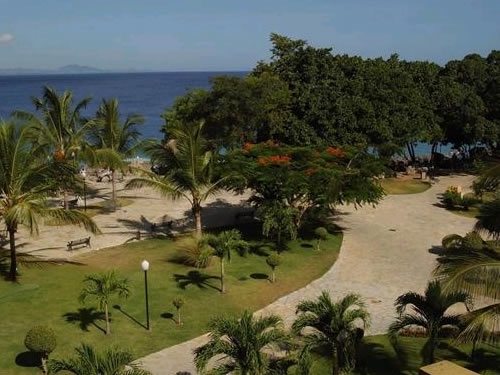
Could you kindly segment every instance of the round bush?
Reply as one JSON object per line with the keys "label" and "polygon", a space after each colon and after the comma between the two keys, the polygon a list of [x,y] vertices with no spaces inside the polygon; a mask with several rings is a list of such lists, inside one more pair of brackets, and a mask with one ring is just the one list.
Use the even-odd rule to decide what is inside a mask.
{"label": "round bush", "polygon": [[283,257],[277,254],[270,254],[266,259],[266,263],[273,269],[281,264],[283,260]]}
{"label": "round bush", "polygon": [[181,297],[176,297],[172,302],[172,303],[176,309],[180,309],[184,304],[185,302],[183,298]]}
{"label": "round bush", "polygon": [[33,352],[40,353],[44,355],[50,354],[56,347],[56,336],[54,331],[50,327],[42,325],[37,326],[29,330],[25,338],[24,345],[25,343],[26,348]]}
{"label": "round bush", "polygon": [[317,227],[314,232],[317,238],[322,239],[320,240],[325,240],[328,236],[328,231],[326,228],[322,227]]}

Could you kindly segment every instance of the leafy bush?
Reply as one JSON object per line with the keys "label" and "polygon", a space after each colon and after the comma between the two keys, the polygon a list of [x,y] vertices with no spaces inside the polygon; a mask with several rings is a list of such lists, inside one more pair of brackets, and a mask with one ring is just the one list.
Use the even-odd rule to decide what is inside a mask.
{"label": "leafy bush", "polygon": [[42,325],[37,326],[29,330],[25,338],[24,343],[27,349],[40,355],[41,363],[44,373],[48,373],[47,372],[46,362],[50,353],[56,348],[56,336],[54,331],[50,327]]}
{"label": "leafy bush", "polygon": [[442,242],[442,247],[445,249],[455,249],[459,248],[462,244],[463,237],[457,234],[450,234],[443,237]]}
{"label": "leafy bush", "polygon": [[277,254],[270,254],[266,259],[266,263],[271,267],[272,271],[272,276],[271,280],[274,284],[275,280],[275,268],[279,266],[283,261],[283,257],[281,255]]}
{"label": "leafy bush", "polygon": [[177,263],[199,268],[205,268],[210,265],[212,257],[212,249],[204,242],[195,237],[186,237],[179,240],[176,248],[176,252],[170,260]]}
{"label": "leafy bush", "polygon": [[463,237],[462,242],[462,246],[464,249],[471,250],[481,250],[483,247],[483,240],[481,236],[477,232],[473,231],[474,232],[469,232]]}
{"label": "leafy bush", "polygon": [[449,186],[445,192],[443,194],[442,200],[447,209],[453,209],[457,206],[460,206],[462,203],[462,199],[461,195],[458,191],[458,188],[455,186]]}
{"label": "leafy bush", "polygon": [[317,243],[316,248],[319,252],[320,249],[320,244],[321,240],[326,240],[328,236],[328,231],[326,228],[322,227],[317,227],[314,232],[317,239]]}

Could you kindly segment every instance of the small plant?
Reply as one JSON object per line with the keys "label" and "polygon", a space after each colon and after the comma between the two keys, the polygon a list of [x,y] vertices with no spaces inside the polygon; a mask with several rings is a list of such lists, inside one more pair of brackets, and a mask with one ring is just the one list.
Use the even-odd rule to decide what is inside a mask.
{"label": "small plant", "polygon": [[270,254],[266,259],[266,263],[270,266],[272,270],[272,273],[271,282],[275,283],[274,282],[276,281],[275,274],[275,269],[283,262],[283,258],[281,255],[277,254]]}
{"label": "small plant", "polygon": [[447,209],[453,209],[462,204],[462,197],[460,193],[458,191],[458,187],[454,186],[449,186],[443,194],[442,200],[444,204]]}
{"label": "small plant", "polygon": [[483,241],[482,237],[477,232],[473,231],[469,232],[463,237],[462,242],[462,247],[467,250],[473,251],[480,250],[482,249],[484,244]]}
{"label": "small plant", "polygon": [[47,361],[50,354],[56,347],[56,339],[55,332],[50,327],[42,325],[34,327],[27,332],[24,343],[27,349],[40,355],[41,364],[43,373],[46,374],[48,373],[47,366]]}
{"label": "small plant", "polygon": [[328,231],[326,228],[322,227],[317,227],[314,232],[317,239],[316,248],[316,250],[320,251],[320,244],[322,240],[326,240],[328,236]]}
{"label": "small plant", "polygon": [[177,312],[177,317],[178,315],[177,321],[177,325],[182,325],[181,318],[181,309],[183,306],[185,302],[183,298],[181,297],[176,297],[172,302],[173,306],[176,308]]}

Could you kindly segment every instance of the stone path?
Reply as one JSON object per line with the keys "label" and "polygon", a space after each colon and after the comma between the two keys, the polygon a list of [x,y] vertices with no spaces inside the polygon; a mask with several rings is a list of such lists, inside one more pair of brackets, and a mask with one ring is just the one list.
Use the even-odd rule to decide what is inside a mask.
{"label": "stone path", "polygon": [[[258,314],[279,314],[289,327],[295,318],[295,308],[300,300],[315,298],[325,289],[335,298],[339,298],[348,293],[359,293],[365,298],[372,318],[371,326],[367,331],[367,335],[385,333],[395,316],[393,301],[401,294],[411,290],[418,292],[423,292],[435,265],[436,255],[431,251],[440,245],[442,237],[451,233],[464,234],[472,229],[475,220],[455,215],[435,205],[439,202],[438,195],[451,185],[471,186],[472,176],[443,177],[429,190],[420,194],[387,196],[376,208],[366,207],[355,209],[351,207],[342,207],[339,216],[339,225],[345,228],[344,239],[339,257],[334,265],[324,276],[301,289],[281,298],[258,312]],[[192,353],[193,349],[205,343],[207,339],[206,335],[146,356],[138,361],[155,375],[174,375],[179,371],[187,371],[196,374]]]}

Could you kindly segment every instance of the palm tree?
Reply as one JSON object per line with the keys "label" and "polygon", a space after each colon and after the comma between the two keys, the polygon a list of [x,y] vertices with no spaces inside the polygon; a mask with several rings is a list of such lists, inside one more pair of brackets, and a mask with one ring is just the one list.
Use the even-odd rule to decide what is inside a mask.
{"label": "palm tree", "polygon": [[60,208],[48,208],[46,197],[55,190],[56,176],[72,172],[65,164],[57,163],[47,163],[43,160],[39,160],[32,154],[32,146],[29,134],[30,128],[23,125],[0,122],[0,183],[0,214],[4,221],[9,238],[10,252],[10,263],[9,280],[17,281],[17,270],[16,233],[19,226],[24,226],[29,230],[31,235],[38,235],[40,220],[45,217],[49,217],[61,224],[83,225],[86,229],[97,234],[99,230],[91,219],[83,213],[76,211],[71,211]]}
{"label": "palm tree", "polygon": [[235,229],[231,230],[224,231],[216,235],[206,235],[205,240],[208,245],[212,248],[212,254],[219,258],[220,262],[220,269],[221,293],[226,293],[225,282],[224,259],[226,258],[230,261],[232,252],[237,251],[241,254],[245,254],[249,244],[241,238],[241,233]]}
{"label": "palm tree", "polygon": [[274,345],[286,342],[286,335],[282,329],[282,321],[280,317],[273,315],[264,317],[254,318],[250,312],[245,311],[240,318],[217,317],[209,323],[210,339],[208,343],[194,350],[196,369],[201,372],[205,370],[210,359],[217,356],[222,356],[211,373],[218,374],[228,374],[238,370],[240,375],[262,375],[267,373],[269,362],[269,351]]}
{"label": "palm tree", "polygon": [[[80,101],[73,107],[73,94],[69,91],[65,91],[62,95],[58,95],[55,89],[45,85],[43,90],[43,94],[41,98],[32,98],[36,111],[41,111],[43,118],[38,118],[34,114],[24,111],[16,111],[13,115],[28,121],[32,124],[32,129],[31,136],[37,146],[33,151],[34,154],[52,155],[55,161],[71,163],[75,168],[74,163],[79,152],[83,153],[91,150],[85,147],[84,138],[89,124],[82,124],[81,112],[91,101],[90,97],[85,98]],[[73,179],[61,178],[59,183],[63,190],[64,194],[64,203],[66,209],[67,207],[67,191],[73,182]]]}
{"label": "palm tree", "polygon": [[114,270],[100,274],[95,274],[87,275],[84,279],[85,285],[79,297],[80,302],[84,303],[89,298],[93,298],[97,300],[99,305],[99,309],[104,310],[105,314],[106,328],[106,335],[111,334],[110,325],[108,304],[109,306],[109,301],[112,295],[116,294],[120,297],[128,297],[130,293],[127,280],[125,279],[119,279],[115,271]]}
{"label": "palm tree", "polygon": [[95,156],[98,162],[104,164],[109,167],[111,171],[112,193],[112,200],[116,205],[116,169],[122,169],[126,164],[122,158],[132,156],[137,149],[144,143],[140,141],[140,133],[137,129],[137,125],[143,124],[144,120],[142,116],[134,114],[128,115],[124,122],[121,123],[118,100],[114,98],[109,100],[103,100],[96,113],[96,117],[89,122],[89,134],[90,144],[97,149]]}
{"label": "palm tree", "polygon": [[121,350],[115,348],[109,349],[100,354],[91,346],[83,343],[80,347],[75,348],[77,356],[68,360],[60,360],[52,359],[48,361],[49,373],[58,373],[62,371],[77,375],[152,375],[149,371],[141,369],[138,364],[132,362],[134,358],[131,353]]}
{"label": "palm tree", "polygon": [[163,195],[176,199],[181,197],[189,201],[194,219],[196,233],[201,238],[202,224],[201,215],[203,202],[210,196],[216,194],[222,187],[222,183],[229,177],[222,177],[213,182],[213,166],[214,154],[202,136],[203,122],[195,124],[188,124],[171,128],[169,132],[170,140],[165,144],[156,144],[149,148],[152,158],[152,162],[167,167],[168,173],[164,176],[159,176],[153,173],[145,173],[145,177],[134,178],[127,183],[126,188],[139,188],[147,186],[155,189]]}
{"label": "palm tree", "polygon": [[[445,290],[463,291],[470,294],[474,298],[479,298],[486,297],[497,302],[500,298],[500,253],[492,248],[485,248],[484,250],[472,252],[463,250],[460,250],[439,258],[439,263],[434,272],[442,281]],[[471,312],[464,317],[464,321],[467,323],[466,327],[461,333],[458,338],[462,341],[466,342],[489,339],[492,333],[496,331],[500,328],[500,303],[493,303],[482,308]]]}
{"label": "palm tree", "polygon": [[304,328],[313,328],[312,332],[305,335],[303,353],[307,353],[314,348],[323,348],[332,354],[332,374],[336,375],[343,371],[351,371],[355,365],[356,347],[369,323],[369,314],[361,297],[355,294],[349,294],[334,303],[327,292],[323,291],[316,301],[302,301],[297,307],[297,313],[301,313],[293,324],[292,329],[296,334],[300,334]]}
{"label": "palm tree", "polygon": [[[423,355],[425,363],[430,363],[434,362],[434,351],[439,339],[439,333],[443,327],[460,327],[460,315],[445,313],[449,308],[458,303],[464,303],[468,309],[470,300],[468,293],[458,292],[444,293],[442,289],[439,281],[433,281],[428,283],[424,295],[413,292],[406,293],[398,297],[395,302],[396,310],[399,316],[395,322],[391,324],[389,331],[390,335],[395,336],[402,330],[409,327],[420,327],[425,329],[428,339],[423,349]],[[409,306],[411,308],[410,312],[407,312]]]}
{"label": "palm tree", "polygon": [[500,240],[500,198],[497,198],[482,204],[479,209],[478,220],[475,225],[475,229],[479,232],[486,233],[490,235],[496,241]]}

